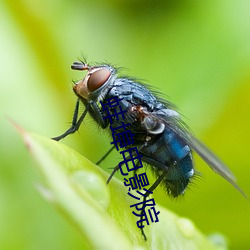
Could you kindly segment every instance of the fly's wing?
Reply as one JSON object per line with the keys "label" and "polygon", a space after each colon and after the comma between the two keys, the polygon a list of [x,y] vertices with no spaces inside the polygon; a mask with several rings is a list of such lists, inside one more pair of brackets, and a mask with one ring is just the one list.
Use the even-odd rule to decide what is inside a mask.
{"label": "fly's wing", "polygon": [[186,134],[185,136],[181,136],[194,151],[210,166],[213,170],[224,178],[236,188],[241,194],[247,198],[248,198],[241,188],[237,185],[235,176],[233,174],[225,164],[209,149],[201,142],[196,138],[190,134]]}
{"label": "fly's wing", "polygon": [[234,175],[222,161],[209,149],[201,142],[191,134],[185,126],[177,116],[173,116],[167,114],[168,115],[163,115],[161,110],[160,114],[154,113],[153,115],[155,119],[158,119],[158,121],[163,123],[166,127],[168,127],[172,130],[194,150],[212,169],[213,170],[220,175],[235,187],[241,194],[247,198],[248,198],[244,192],[242,190],[236,183],[236,179]]}

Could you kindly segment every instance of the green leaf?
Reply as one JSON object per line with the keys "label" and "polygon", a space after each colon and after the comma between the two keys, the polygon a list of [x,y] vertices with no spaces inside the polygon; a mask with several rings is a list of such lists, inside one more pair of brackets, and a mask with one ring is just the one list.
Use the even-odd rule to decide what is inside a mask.
{"label": "green leaf", "polygon": [[114,178],[108,186],[106,184],[108,174],[85,158],[74,150],[60,143],[44,137],[26,132],[19,128],[25,143],[30,153],[38,164],[39,169],[43,175],[46,187],[40,185],[39,190],[47,200],[53,204],[81,233],[84,239],[84,244],[83,249],[148,249],[226,249],[225,244],[215,245],[204,235],[200,232],[190,220],[185,218],[181,218],[157,204],[156,211],[160,211],[158,223],[150,223],[150,225],[144,227],[148,240],[144,241],[140,231],[136,224],[137,219],[132,213],[131,205],[136,203],[134,199],[127,195],[128,190],[125,187],[122,182]]}

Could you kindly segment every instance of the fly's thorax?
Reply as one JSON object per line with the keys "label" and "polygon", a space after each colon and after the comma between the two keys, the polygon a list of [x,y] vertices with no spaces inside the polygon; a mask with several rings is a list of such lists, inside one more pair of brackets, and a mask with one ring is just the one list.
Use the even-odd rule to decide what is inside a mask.
{"label": "fly's thorax", "polygon": [[102,66],[87,67],[87,66],[82,70],[88,70],[87,74],[86,75],[83,79],[76,83],[73,89],[75,93],[80,99],[84,99],[88,101],[93,100],[97,101],[102,100],[106,93],[108,88],[115,80],[117,76],[114,68],[108,65],[104,65]]}
{"label": "fly's thorax", "polygon": [[180,115],[176,111],[169,109],[163,108],[165,109],[154,111],[155,112],[150,112],[145,108],[141,106],[135,106],[137,107],[132,107],[131,112],[137,113],[136,114],[136,116],[140,121],[142,128],[148,132],[150,134],[162,134],[165,128],[165,123],[166,123],[171,119],[180,119]]}

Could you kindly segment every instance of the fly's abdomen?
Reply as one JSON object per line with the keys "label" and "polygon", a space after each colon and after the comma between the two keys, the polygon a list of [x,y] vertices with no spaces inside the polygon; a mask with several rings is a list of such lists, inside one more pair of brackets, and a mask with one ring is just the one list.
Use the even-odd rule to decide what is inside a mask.
{"label": "fly's abdomen", "polygon": [[192,158],[191,154],[189,154],[186,156],[178,162],[173,163],[175,164],[169,166],[168,172],[165,179],[164,178],[163,183],[165,186],[170,196],[176,197],[184,193],[185,190],[190,182],[190,178],[192,177],[194,173],[193,166]]}
{"label": "fly's abdomen", "polygon": [[[151,142],[149,142],[147,146],[143,147],[141,151],[146,156],[144,160],[145,161],[153,166],[154,171],[158,176],[166,172],[166,176],[163,181],[168,193],[175,197],[183,193],[190,181],[190,179],[194,174],[192,157],[190,147],[182,140],[171,130],[165,128],[164,132],[156,137],[152,138]],[[151,162],[150,158],[151,159],[157,159],[157,161]]]}
{"label": "fly's abdomen", "polygon": [[170,130],[165,129],[164,136],[167,142],[168,151],[170,155],[170,161],[167,163],[168,167],[168,172],[166,178],[164,182],[167,189],[168,193],[175,197],[181,194],[183,194],[190,181],[190,179],[194,173],[193,166],[193,162],[190,147],[173,132]]}

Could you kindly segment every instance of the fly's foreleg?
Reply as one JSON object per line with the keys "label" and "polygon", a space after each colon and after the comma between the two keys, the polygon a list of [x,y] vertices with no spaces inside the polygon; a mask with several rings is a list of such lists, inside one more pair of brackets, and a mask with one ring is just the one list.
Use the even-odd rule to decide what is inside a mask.
{"label": "fly's foreleg", "polygon": [[89,107],[89,105],[88,104],[86,108],[80,117],[78,121],[77,118],[78,120],[79,104],[79,98],[76,103],[71,127],[64,133],[62,135],[52,138],[54,140],[58,141],[64,138],[70,134],[75,133],[79,128],[88,111]]}

